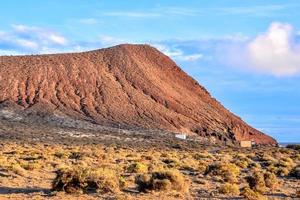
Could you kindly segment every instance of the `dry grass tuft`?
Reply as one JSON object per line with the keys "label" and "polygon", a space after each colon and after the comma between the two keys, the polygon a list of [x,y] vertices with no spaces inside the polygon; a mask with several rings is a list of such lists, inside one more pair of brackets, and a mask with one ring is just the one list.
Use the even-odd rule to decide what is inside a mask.
{"label": "dry grass tuft", "polygon": [[250,188],[255,191],[261,193],[265,192],[267,190],[264,177],[264,174],[260,172],[257,171],[256,170],[252,176],[248,176],[246,179],[248,183]]}
{"label": "dry grass tuft", "polygon": [[277,188],[279,183],[279,182],[275,174],[270,172],[266,172],[264,175],[264,178],[266,187],[267,187],[273,190]]}
{"label": "dry grass tuft", "polygon": [[268,199],[261,194],[255,191],[254,191],[248,187],[247,187],[243,189],[241,194],[248,200],[266,200]]}
{"label": "dry grass tuft", "polygon": [[179,171],[175,170],[170,170],[166,171],[154,172],[150,174],[146,174],[138,175],[136,178],[135,182],[138,186],[139,191],[146,192],[152,190],[175,190],[177,191],[186,193],[188,190],[188,185],[186,182],[184,177]]}
{"label": "dry grass tuft", "polygon": [[225,183],[226,184],[222,184],[219,188],[219,192],[222,194],[237,195],[239,195],[240,194],[239,187],[237,184]]}
{"label": "dry grass tuft", "polygon": [[208,175],[206,174],[212,175],[219,176],[226,182],[232,183],[236,183],[237,181],[237,177],[240,173],[240,171],[238,167],[234,164],[230,163],[214,163],[216,164],[209,165],[206,170],[205,174]]}
{"label": "dry grass tuft", "polygon": [[57,175],[53,182],[52,189],[56,191],[64,191],[68,193],[86,193],[93,192],[102,193],[106,193],[110,192],[115,193],[119,191],[119,180],[114,171],[110,169],[104,168],[92,169],[77,167],[70,168],[64,168],[57,171]]}
{"label": "dry grass tuft", "polygon": [[148,166],[142,163],[137,162],[132,164],[127,168],[127,172],[132,173],[146,173],[148,170]]}
{"label": "dry grass tuft", "polygon": [[18,164],[13,164],[7,168],[12,171],[14,173],[21,176],[25,176],[26,174],[26,170],[23,168]]}
{"label": "dry grass tuft", "polygon": [[295,196],[296,198],[300,198],[300,188],[298,191],[297,189]]}
{"label": "dry grass tuft", "polygon": [[291,171],[289,175],[292,177],[296,177],[294,178],[300,179],[300,165],[298,166],[297,166],[293,169]]}

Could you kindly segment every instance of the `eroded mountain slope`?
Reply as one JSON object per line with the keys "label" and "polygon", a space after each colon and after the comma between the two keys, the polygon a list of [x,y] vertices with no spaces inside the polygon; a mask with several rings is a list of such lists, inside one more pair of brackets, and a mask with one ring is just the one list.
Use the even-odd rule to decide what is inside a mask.
{"label": "eroded mountain slope", "polygon": [[162,129],[173,132],[183,132],[189,134],[195,134],[206,137],[215,138],[221,141],[228,141],[253,140],[261,144],[277,144],[274,139],[249,126],[239,118],[227,110],[218,102],[201,86],[184,72],[169,58],[154,48],[147,45],[120,45],[114,47],[81,53],[29,56],[0,56],[0,102],[23,112],[38,116],[58,113],[75,119],[86,120],[103,125],[112,126],[120,125],[130,127],[140,127],[148,129]]}

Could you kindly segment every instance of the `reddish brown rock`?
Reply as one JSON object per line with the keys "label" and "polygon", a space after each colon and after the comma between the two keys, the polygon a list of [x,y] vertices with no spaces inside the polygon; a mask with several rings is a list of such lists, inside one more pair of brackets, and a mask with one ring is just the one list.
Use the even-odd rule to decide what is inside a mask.
{"label": "reddish brown rock", "polygon": [[193,79],[184,72],[169,58],[154,48],[147,45],[120,45],[114,47],[82,53],[28,56],[0,56],[0,102],[8,102],[21,106],[24,111],[38,112],[42,111],[51,113],[55,110],[77,119],[87,119],[100,124],[110,125],[121,124],[129,126],[153,129],[157,128],[175,132],[183,132],[189,134],[196,134],[207,137],[213,137],[223,141],[253,140],[261,144],[277,144],[274,139],[249,126],[239,118],[227,110],[218,102],[201,86]]}

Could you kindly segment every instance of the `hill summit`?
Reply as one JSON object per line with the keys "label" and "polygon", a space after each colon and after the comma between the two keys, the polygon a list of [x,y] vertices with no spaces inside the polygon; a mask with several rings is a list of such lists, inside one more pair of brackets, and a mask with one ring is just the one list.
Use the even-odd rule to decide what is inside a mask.
{"label": "hill summit", "polygon": [[0,104],[17,109],[19,113],[30,113],[30,115],[43,116],[59,113],[70,118],[108,126],[140,127],[146,129],[160,129],[176,133],[184,133],[191,135],[214,138],[219,141],[234,143],[243,140],[252,140],[260,144],[276,144],[275,140],[248,125],[225,108],[209,94],[207,90],[178,67],[176,63],[153,47],[146,45],[135,45],[126,44],[104,49],[80,53],[24,56],[0,56]]}

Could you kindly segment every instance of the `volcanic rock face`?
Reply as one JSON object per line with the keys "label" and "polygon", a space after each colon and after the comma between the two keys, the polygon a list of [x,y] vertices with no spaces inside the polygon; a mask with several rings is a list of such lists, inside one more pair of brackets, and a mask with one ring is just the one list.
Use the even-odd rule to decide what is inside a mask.
{"label": "volcanic rock face", "polygon": [[146,45],[120,45],[114,47],[82,53],[30,56],[0,56],[0,103],[17,108],[22,112],[37,115],[45,115],[59,112],[73,119],[86,120],[95,123],[110,126],[120,125],[130,127],[140,127],[148,129],[161,129],[173,132],[180,132],[214,138],[221,141],[228,141],[253,140],[261,144],[276,144],[275,140],[268,136],[249,126],[239,118],[228,111],[218,102],[201,86],[184,72],[168,57],[164,55],[154,48]]}

